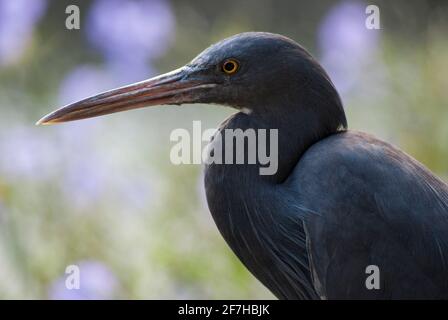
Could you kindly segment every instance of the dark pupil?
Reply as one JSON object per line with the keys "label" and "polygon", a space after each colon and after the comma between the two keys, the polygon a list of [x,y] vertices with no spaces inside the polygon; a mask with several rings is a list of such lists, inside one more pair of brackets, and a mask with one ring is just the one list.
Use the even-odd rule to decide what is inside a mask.
{"label": "dark pupil", "polygon": [[226,71],[233,71],[234,69],[234,63],[230,62],[226,62],[228,63],[225,63],[224,68]]}

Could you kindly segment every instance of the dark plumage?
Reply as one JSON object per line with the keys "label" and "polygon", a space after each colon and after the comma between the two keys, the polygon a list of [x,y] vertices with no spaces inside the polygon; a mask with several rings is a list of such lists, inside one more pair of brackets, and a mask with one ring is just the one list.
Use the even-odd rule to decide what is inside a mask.
{"label": "dark plumage", "polygon": [[[286,37],[267,33],[244,33],[224,40],[207,49],[185,67],[167,75],[138,84],[105,93],[62,108],[42,119],[41,123],[69,121],[154,104],[211,103],[227,105],[240,110],[221,125],[220,129],[279,129],[279,170],[273,176],[261,176],[258,170],[261,164],[211,164],[205,167],[205,183],[208,203],[214,219],[225,240],[248,269],[280,299],[408,298],[448,298],[448,186],[415,160],[398,149],[367,134],[347,130],[346,119],[339,96],[325,71],[301,46]],[[368,290],[365,285],[367,265],[378,265],[382,284],[380,290]],[[230,58],[239,62],[239,71],[232,75],[223,73],[222,62]]]}

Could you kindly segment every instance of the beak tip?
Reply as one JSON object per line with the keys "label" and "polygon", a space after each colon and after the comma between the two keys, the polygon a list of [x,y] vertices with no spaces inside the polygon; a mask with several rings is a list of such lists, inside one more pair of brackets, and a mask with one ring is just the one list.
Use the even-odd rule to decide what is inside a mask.
{"label": "beak tip", "polygon": [[52,121],[51,119],[47,119],[48,117],[46,116],[42,118],[35,123],[36,126],[49,125],[53,124],[54,123],[58,121]]}

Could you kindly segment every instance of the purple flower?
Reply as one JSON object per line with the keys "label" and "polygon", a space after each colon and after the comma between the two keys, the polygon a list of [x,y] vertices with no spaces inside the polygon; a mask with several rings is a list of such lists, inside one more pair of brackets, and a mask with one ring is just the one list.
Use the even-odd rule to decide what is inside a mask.
{"label": "purple flower", "polygon": [[113,149],[111,145],[103,150],[100,149],[102,136],[111,128],[103,127],[101,118],[85,121],[73,122],[68,125],[55,127],[57,141],[54,145],[58,153],[57,157],[60,161],[60,175],[58,179],[62,193],[72,206],[79,209],[88,209],[95,201],[112,196],[118,195],[128,211],[145,208],[153,202],[155,191],[153,187],[154,176],[145,172],[144,177],[134,172],[129,172],[129,166],[114,160],[106,153]]}
{"label": "purple flower", "polygon": [[350,91],[356,85],[363,73],[366,66],[375,62],[379,41],[379,34],[378,30],[367,29],[365,25],[367,14],[365,13],[366,5],[362,3],[351,1],[343,1],[331,9],[329,13],[324,17],[319,30],[318,37],[322,63],[330,75],[336,86],[342,93]]}
{"label": "purple flower", "polygon": [[82,121],[74,122],[64,126],[55,126],[52,130],[52,142],[46,149],[57,161],[56,165],[48,166],[48,170],[58,174],[57,181],[63,194],[75,208],[85,208],[93,202],[102,196],[105,189],[108,183],[107,178],[107,171],[112,171],[107,165],[107,161],[98,153],[96,145],[98,134],[102,130],[101,119],[97,118],[86,121]]}
{"label": "purple flower", "polygon": [[343,1],[331,9],[322,22],[319,32],[319,44],[323,54],[331,54],[335,52],[339,54],[349,55],[350,58],[360,59],[371,54],[376,48],[378,44],[378,33],[377,31],[366,28],[365,23],[367,16],[365,12],[366,5],[359,2],[347,1]]}
{"label": "purple flower", "polygon": [[47,2],[44,0],[35,0],[31,1],[27,0],[16,0],[12,1],[8,0],[0,0],[0,65],[6,65],[14,62],[21,57],[32,35],[33,29],[35,25],[39,20],[45,11]]}
{"label": "purple flower", "polygon": [[12,181],[18,178],[26,178],[39,179],[48,177],[54,169],[57,157],[51,142],[43,133],[32,127],[28,128],[19,126],[13,126],[8,128],[7,133],[0,135],[0,154],[3,154],[0,158],[0,173],[5,177]]}
{"label": "purple flower", "polygon": [[75,264],[79,267],[80,283],[79,289],[68,289],[66,286],[66,280],[69,275],[65,275],[55,281],[51,286],[49,292],[49,298],[57,300],[69,300],[92,299],[100,300],[101,299],[111,299],[115,297],[118,286],[118,280],[109,268],[103,263],[96,261],[82,261]]}
{"label": "purple flower", "polygon": [[101,50],[108,59],[116,60],[135,61],[139,62],[150,58],[154,58],[159,56],[165,52],[172,38],[174,23],[174,19],[170,6],[166,0],[96,0],[88,16],[88,38],[93,45]]}
{"label": "purple flower", "polygon": [[144,80],[156,74],[155,70],[152,68],[150,64],[145,61],[128,61],[124,59],[118,60],[109,60],[106,65],[108,73],[110,78],[113,82],[115,87],[125,85],[130,83]]}
{"label": "purple flower", "polygon": [[91,154],[93,150],[90,151],[75,159],[71,159],[64,170],[63,179],[61,179],[61,187],[68,202],[73,206],[79,208],[86,208],[93,202],[103,196],[108,186],[108,174],[112,174],[104,168],[104,161]]}
{"label": "purple flower", "polygon": [[112,88],[116,84],[111,78],[109,73],[99,68],[88,65],[83,65],[76,68],[69,73],[63,81],[59,90],[59,100],[61,104],[67,104]]}

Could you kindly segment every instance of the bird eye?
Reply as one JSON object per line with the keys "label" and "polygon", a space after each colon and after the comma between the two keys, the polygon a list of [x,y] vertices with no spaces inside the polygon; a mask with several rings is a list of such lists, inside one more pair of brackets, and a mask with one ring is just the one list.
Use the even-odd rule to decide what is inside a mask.
{"label": "bird eye", "polygon": [[239,67],[239,63],[236,60],[232,59],[228,59],[227,61],[226,59],[222,65],[222,70],[227,74],[233,74],[237,72]]}

